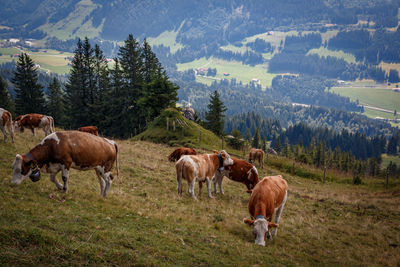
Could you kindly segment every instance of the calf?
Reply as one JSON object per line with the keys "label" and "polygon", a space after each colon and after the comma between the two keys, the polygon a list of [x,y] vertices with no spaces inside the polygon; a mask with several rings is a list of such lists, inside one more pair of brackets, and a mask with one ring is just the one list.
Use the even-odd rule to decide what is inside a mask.
{"label": "calf", "polygon": [[10,112],[2,108],[0,108],[0,128],[3,133],[4,137],[4,143],[6,143],[7,139],[7,130],[11,137],[12,143],[14,143],[14,133],[12,125],[12,116]]}
{"label": "calf", "polygon": [[[62,189],[64,192],[68,192],[68,181],[70,168],[81,170],[87,170],[94,169],[98,177],[100,184],[101,195],[105,198],[112,183],[113,177],[111,171],[115,160],[116,164],[117,178],[118,176],[118,149],[117,144],[113,141],[87,133],[76,131],[64,131],[53,133],[44,138],[39,144],[24,155],[17,154],[15,160],[12,165],[13,171],[12,184],[19,184],[29,176],[34,183],[40,179],[40,171],[46,172],[50,173],[50,180],[55,183],[58,189]],[[63,186],[56,180],[56,175],[60,170],[62,173]]]}
{"label": "calf", "polygon": [[78,128],[78,131],[85,132],[98,136],[98,128],[95,126],[86,126]]}
{"label": "calf", "polygon": [[222,181],[224,176],[228,177],[231,180],[245,184],[248,190],[253,189],[255,185],[259,182],[259,178],[257,170],[253,165],[243,160],[236,158],[232,157],[233,165],[224,167],[224,171],[220,173],[218,171],[213,179],[214,187],[214,193],[217,194],[216,185],[218,182],[220,193],[224,194],[222,187]]}
{"label": "calf", "polygon": [[[253,232],[255,239],[255,244],[265,246],[265,237],[272,239],[271,235],[269,232],[269,228],[275,228],[272,232],[272,236],[276,236],[278,224],[287,198],[287,188],[288,190],[287,182],[283,179],[281,175],[265,177],[253,188],[248,206],[249,212],[253,219],[245,219],[244,222],[250,225],[254,225]],[[270,222],[275,211],[275,224]]]}
{"label": "calf", "polygon": [[54,119],[50,116],[34,113],[30,113],[32,114],[26,114],[22,116],[18,116],[16,120],[14,122],[14,126],[16,131],[19,129],[22,133],[24,130],[24,128],[29,128],[32,132],[34,136],[35,134],[35,128],[42,128],[46,136],[53,132],[54,130]]}
{"label": "calf", "polygon": [[[181,157],[175,165],[176,169],[177,181],[177,186],[178,196],[182,196],[182,179],[187,180],[188,184],[188,190],[194,200],[196,198],[194,193],[194,189],[196,181],[203,182],[207,182],[208,194],[209,197],[212,198],[211,191],[211,181],[218,170],[222,171],[225,166],[233,165],[233,161],[225,150],[223,150],[218,153],[209,154],[193,155],[185,155]],[[201,186],[199,186],[199,196],[201,192]]]}
{"label": "calf", "polygon": [[263,166],[265,153],[264,152],[262,149],[251,148],[249,155],[249,157],[248,161],[251,163],[258,161],[259,165],[259,166],[262,170]]}
{"label": "calf", "polygon": [[181,158],[181,156],[186,155],[197,155],[197,154],[196,150],[192,148],[180,147],[176,149],[168,156],[168,160],[171,162],[175,162]]}

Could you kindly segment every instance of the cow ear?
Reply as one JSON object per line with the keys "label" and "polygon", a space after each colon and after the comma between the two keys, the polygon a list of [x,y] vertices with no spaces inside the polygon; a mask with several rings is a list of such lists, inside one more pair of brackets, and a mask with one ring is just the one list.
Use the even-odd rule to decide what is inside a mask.
{"label": "cow ear", "polygon": [[254,220],[248,219],[244,219],[243,222],[251,226],[254,224]]}
{"label": "cow ear", "polygon": [[271,228],[275,228],[273,227],[278,228],[279,225],[274,223],[268,222],[268,227]]}
{"label": "cow ear", "polygon": [[251,194],[253,190],[251,189],[252,190],[247,190],[246,192]]}
{"label": "cow ear", "polygon": [[211,151],[215,154],[216,154],[220,153],[216,150],[213,150]]}

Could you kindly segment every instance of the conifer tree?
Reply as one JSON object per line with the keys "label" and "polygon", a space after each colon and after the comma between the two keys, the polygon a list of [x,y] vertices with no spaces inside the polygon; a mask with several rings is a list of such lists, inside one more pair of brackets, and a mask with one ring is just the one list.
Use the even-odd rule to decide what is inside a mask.
{"label": "conifer tree", "polygon": [[53,117],[56,125],[60,125],[64,126],[65,124],[65,104],[64,93],[61,87],[60,83],[56,77],[54,77],[52,82],[49,85],[49,91],[46,106],[48,116],[49,115]]}
{"label": "conifer tree", "polygon": [[259,129],[257,128],[255,132],[255,134],[252,141],[252,147],[256,148],[260,148],[261,144],[261,139]]}
{"label": "conifer tree", "polygon": [[5,81],[0,77],[0,107],[5,109],[11,112],[14,112],[14,104],[11,96],[7,88]]}
{"label": "conifer tree", "polygon": [[208,105],[208,110],[206,113],[206,118],[205,116],[207,128],[208,129],[215,133],[216,135],[221,136],[223,135],[224,121],[224,116],[225,118],[224,112],[227,110],[222,101],[220,100],[219,95],[217,91],[213,91],[215,93],[210,96],[210,102]]}
{"label": "conifer tree", "polygon": [[19,57],[16,65],[16,69],[14,72],[14,76],[12,80],[15,86],[16,97],[15,101],[16,111],[17,114],[35,113],[43,113],[45,106],[45,101],[44,94],[42,90],[42,86],[38,82],[38,77],[37,70],[33,61],[26,53],[22,53]]}

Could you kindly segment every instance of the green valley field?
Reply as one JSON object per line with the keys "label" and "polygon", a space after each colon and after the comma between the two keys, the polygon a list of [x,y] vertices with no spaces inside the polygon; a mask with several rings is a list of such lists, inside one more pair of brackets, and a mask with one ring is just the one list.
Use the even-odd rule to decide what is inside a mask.
{"label": "green valley field", "polygon": [[120,177],[115,179],[107,199],[101,199],[99,185],[94,171],[71,171],[68,195],[58,192],[46,173],[38,183],[33,183],[28,179],[18,186],[11,186],[11,165],[16,153],[25,153],[43,139],[43,133],[39,132],[36,138],[28,131],[17,135],[15,144],[0,143],[0,241],[0,264],[11,266],[32,265],[49,266],[93,265],[110,266],[145,265],[168,266],[296,266],[397,266],[400,262],[400,207],[400,188],[397,182],[391,184],[388,190],[384,189],[382,180],[364,178],[364,184],[356,186],[339,179],[323,183],[281,172],[269,166],[260,172],[261,176],[282,173],[289,185],[289,196],[281,220],[277,237],[264,247],[254,245],[251,229],[241,221],[248,216],[247,203],[250,196],[244,191],[246,186],[224,179],[225,195],[209,199],[204,189],[200,201],[193,201],[186,192],[188,184],[184,183],[184,194],[180,200],[177,196],[174,164],[165,160],[174,147],[141,141],[123,140],[118,141],[120,152]]}

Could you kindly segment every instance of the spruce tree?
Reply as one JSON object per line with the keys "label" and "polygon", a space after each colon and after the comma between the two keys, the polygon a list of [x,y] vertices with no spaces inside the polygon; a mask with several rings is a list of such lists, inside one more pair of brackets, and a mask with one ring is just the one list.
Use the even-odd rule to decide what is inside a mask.
{"label": "spruce tree", "polygon": [[14,76],[12,80],[15,86],[16,97],[15,101],[16,109],[16,114],[39,113],[43,113],[45,106],[45,101],[44,94],[42,90],[42,86],[38,82],[38,78],[37,69],[33,61],[26,53],[22,53],[19,57],[16,65],[16,69],[14,72]]}
{"label": "spruce tree", "polygon": [[48,115],[52,116],[54,120],[54,123],[57,125],[65,126],[65,104],[64,93],[61,87],[61,85],[57,78],[54,77],[52,82],[49,85],[49,91],[46,106],[47,111]]}
{"label": "spruce tree", "polygon": [[261,139],[259,129],[257,128],[254,136],[252,142],[252,147],[256,148],[260,148],[261,144]]}
{"label": "spruce tree", "polygon": [[71,68],[69,78],[66,85],[67,110],[68,122],[69,128],[76,128],[84,125],[88,125],[87,115],[89,107],[87,99],[88,93],[87,94],[88,82],[85,73],[84,53],[83,48],[82,42],[79,38],[77,45],[77,47],[74,52],[74,57],[71,64]]}
{"label": "spruce tree", "polygon": [[208,129],[215,133],[216,135],[221,136],[223,135],[224,121],[224,116],[225,118],[224,112],[227,110],[222,101],[220,100],[219,95],[217,91],[214,91],[214,94],[210,96],[210,102],[208,106],[208,110],[206,113],[206,118],[205,116],[207,129]]}
{"label": "spruce tree", "polygon": [[10,94],[7,88],[5,81],[0,77],[0,108],[3,108],[11,112],[14,112],[14,104]]}

